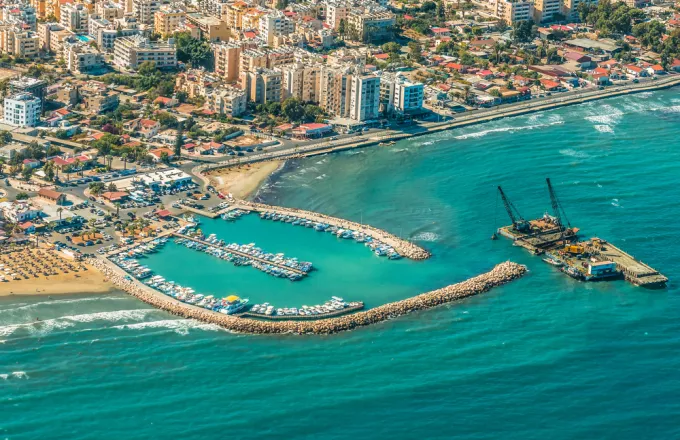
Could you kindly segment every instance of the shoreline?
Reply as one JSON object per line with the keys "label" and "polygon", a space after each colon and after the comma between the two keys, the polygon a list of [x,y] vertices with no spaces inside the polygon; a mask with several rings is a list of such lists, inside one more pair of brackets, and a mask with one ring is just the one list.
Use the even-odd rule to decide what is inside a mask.
{"label": "shoreline", "polygon": [[225,195],[230,194],[237,199],[245,199],[255,194],[269,178],[279,170],[283,162],[278,160],[273,160],[254,163],[247,163],[236,166],[213,170],[205,174],[208,181],[215,189]]}
{"label": "shoreline", "polygon": [[598,100],[672,88],[680,85],[680,74],[674,74],[665,78],[647,84],[641,84],[603,91],[597,90],[585,92],[571,96],[556,96],[550,101],[535,103],[528,101],[508,104],[504,107],[473,111],[468,114],[463,113],[457,118],[450,121],[429,124],[420,126],[421,131],[391,133],[372,138],[324,144],[315,144],[298,148],[296,152],[285,150],[248,156],[244,158],[239,158],[238,162],[232,159],[216,163],[200,165],[192,169],[192,173],[205,181],[206,173],[240,164],[264,162],[309,157],[377,145],[382,142],[396,141],[489,122],[496,120],[551,110]]}
{"label": "shoreline", "polygon": [[322,319],[315,321],[264,321],[219,313],[181,302],[154,289],[130,277],[121,269],[107,259],[95,258],[88,261],[109,277],[114,284],[122,290],[148,304],[177,316],[214,324],[235,332],[251,334],[311,334],[324,335],[337,333],[382,322],[418,311],[425,310],[468,297],[487,292],[495,287],[503,285],[521,277],[527,272],[526,266],[507,261],[497,265],[490,271],[464,281],[402,300],[382,305],[369,310],[333,318]]}

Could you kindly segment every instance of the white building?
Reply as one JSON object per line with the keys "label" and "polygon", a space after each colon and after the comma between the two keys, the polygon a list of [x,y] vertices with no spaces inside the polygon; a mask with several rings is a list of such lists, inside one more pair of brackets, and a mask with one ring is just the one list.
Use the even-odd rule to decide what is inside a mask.
{"label": "white building", "polygon": [[275,37],[287,35],[293,32],[295,28],[293,22],[287,19],[283,13],[277,10],[266,14],[260,17],[259,24],[260,36],[265,40],[267,44],[272,45],[274,42]]}
{"label": "white building", "polygon": [[41,100],[29,93],[20,93],[4,98],[4,108],[3,123],[20,127],[35,127],[39,122],[39,118],[41,111]]}
{"label": "white building", "polygon": [[35,219],[38,215],[40,211],[27,202],[16,201],[14,202],[0,202],[0,212],[3,218],[14,223],[21,223],[26,221]]}
{"label": "white building", "polygon": [[82,4],[68,3],[63,3],[60,7],[60,24],[66,28],[74,32],[88,32],[88,22],[89,12]]}
{"label": "white building", "polygon": [[177,54],[173,39],[168,39],[168,43],[151,43],[148,38],[138,35],[120,38],[115,39],[114,48],[114,64],[127,69],[136,69],[141,64],[147,61],[153,62],[157,68],[162,68],[175,67],[177,64]]}
{"label": "white building", "polygon": [[374,119],[378,119],[379,115],[380,99],[380,78],[373,75],[356,75],[352,77],[351,84],[350,111],[350,119],[360,122]]}
{"label": "white building", "polygon": [[421,83],[412,83],[402,76],[397,76],[394,85],[393,111],[403,114],[408,113],[418,112],[422,110],[424,91],[424,85]]}
{"label": "white building", "polygon": [[161,2],[157,0],[132,0],[132,12],[134,16],[135,16],[139,23],[150,25],[154,25],[154,16],[157,11],[159,11],[161,4]]}

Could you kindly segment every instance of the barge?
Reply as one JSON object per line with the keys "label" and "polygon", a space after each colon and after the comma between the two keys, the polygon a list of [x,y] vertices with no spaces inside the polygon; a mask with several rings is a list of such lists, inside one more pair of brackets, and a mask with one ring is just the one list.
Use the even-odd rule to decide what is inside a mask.
{"label": "barge", "polygon": [[669,279],[650,266],[640,261],[614,245],[600,238],[582,239],[579,235],[579,229],[571,226],[549,179],[546,179],[552,206],[552,214],[546,213],[541,218],[527,221],[520,215],[518,210],[505,194],[502,188],[498,186],[498,193],[513,224],[498,229],[495,233],[513,241],[513,245],[522,247],[535,255],[545,255],[544,261],[571,277],[583,281],[601,281],[623,279],[635,285],[647,288],[664,288]]}

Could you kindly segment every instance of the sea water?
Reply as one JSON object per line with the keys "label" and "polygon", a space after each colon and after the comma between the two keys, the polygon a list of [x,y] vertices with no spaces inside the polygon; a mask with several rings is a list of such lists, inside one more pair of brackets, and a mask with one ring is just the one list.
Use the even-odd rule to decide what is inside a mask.
{"label": "sea water", "polygon": [[[334,294],[374,305],[463,280],[508,259],[528,265],[530,272],[520,280],[469,299],[350,332],[328,336],[257,336],[232,334],[212,325],[174,318],[121,293],[95,296],[28,297],[0,299],[0,438],[18,439],[51,438],[287,438],[556,438],[677,438],[680,412],[680,327],[678,320],[680,198],[680,100],[676,89],[600,101],[406,140],[391,147],[378,147],[289,162],[281,174],[266,184],[257,197],[265,202],[314,210],[374,225],[415,241],[434,252],[426,262],[390,261],[373,256],[365,246],[306,229],[247,216],[235,222],[205,221],[200,227],[229,241],[254,242],[268,252],[279,252],[313,262],[318,270],[299,283],[274,278],[249,267],[238,267],[192,250],[170,245],[145,261],[163,276],[213,294],[233,293],[290,307],[321,301]],[[489,240],[495,228],[510,222],[495,192],[499,183],[525,218],[534,218],[551,209],[544,178],[551,177],[570,222],[586,235],[605,238],[664,273],[672,280],[667,290],[649,291],[623,282],[579,283],[503,239]]]}

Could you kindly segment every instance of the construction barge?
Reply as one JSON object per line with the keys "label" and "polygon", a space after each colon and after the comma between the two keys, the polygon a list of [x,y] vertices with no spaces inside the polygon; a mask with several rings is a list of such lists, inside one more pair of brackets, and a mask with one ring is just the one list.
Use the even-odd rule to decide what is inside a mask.
{"label": "construction barge", "polygon": [[535,255],[544,255],[543,260],[573,278],[583,281],[598,281],[618,279],[624,279],[635,285],[647,288],[664,288],[668,281],[667,277],[605,240],[599,238],[583,239],[579,236],[579,229],[571,226],[549,179],[546,179],[553,213],[534,220],[526,221],[505,194],[502,188],[498,186],[498,193],[513,224],[498,229],[492,238],[496,238],[498,234],[512,240],[514,245],[523,247]]}

